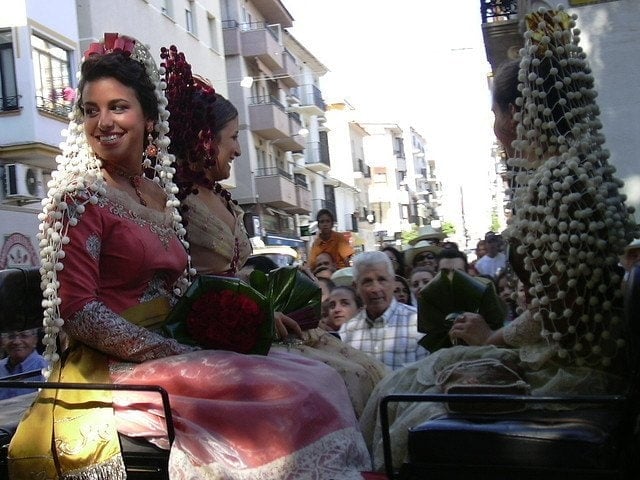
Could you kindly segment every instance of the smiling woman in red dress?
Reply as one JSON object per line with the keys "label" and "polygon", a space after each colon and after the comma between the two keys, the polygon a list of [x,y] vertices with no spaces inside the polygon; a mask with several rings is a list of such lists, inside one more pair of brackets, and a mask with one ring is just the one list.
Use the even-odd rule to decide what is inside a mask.
{"label": "smiling woman in red dress", "polygon": [[[40,231],[45,313],[45,356],[52,366],[49,378],[62,381],[160,385],[169,392],[177,436],[171,446],[166,440],[163,412],[157,395],[43,390],[20,424],[9,448],[10,478],[17,480],[37,478],[83,479],[92,478],[126,479],[117,433],[142,437],[170,450],[169,471],[171,480],[202,479],[359,479],[371,463],[342,379],[333,369],[320,362],[278,352],[265,356],[201,349],[181,344],[158,333],[170,306],[189,285],[188,258],[173,176],[173,158],[167,153],[169,124],[163,85],[149,51],[134,39],[107,33],[104,44],[91,44],[81,68],[80,93],[67,139],[45,203]],[[57,352],[57,335],[63,328],[71,342],[66,352]]]}

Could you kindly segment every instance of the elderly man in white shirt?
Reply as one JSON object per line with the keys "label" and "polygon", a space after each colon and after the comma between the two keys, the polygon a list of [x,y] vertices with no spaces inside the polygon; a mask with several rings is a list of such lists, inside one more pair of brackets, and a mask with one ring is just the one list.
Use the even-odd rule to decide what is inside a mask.
{"label": "elderly man in white shirt", "polygon": [[417,331],[417,311],[416,307],[397,302],[394,297],[395,275],[392,263],[386,254],[380,251],[370,251],[356,255],[353,262],[354,281],[358,292],[364,304],[364,308],[352,319],[341,326],[339,334],[343,342],[372,355],[392,369],[397,369],[408,363],[424,358],[429,352],[417,343],[425,335]]}

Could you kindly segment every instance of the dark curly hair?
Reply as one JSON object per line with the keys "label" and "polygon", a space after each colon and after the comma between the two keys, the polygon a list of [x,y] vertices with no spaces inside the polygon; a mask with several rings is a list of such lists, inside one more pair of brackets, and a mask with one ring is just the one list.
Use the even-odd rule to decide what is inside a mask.
{"label": "dark curly hair", "polygon": [[77,104],[81,114],[84,116],[82,95],[85,84],[104,78],[113,78],[124,85],[133,89],[147,119],[158,121],[158,103],[155,92],[155,86],[149,77],[142,63],[121,52],[113,52],[100,55],[92,55],[85,59],[81,67],[81,79],[78,86],[79,96]]}

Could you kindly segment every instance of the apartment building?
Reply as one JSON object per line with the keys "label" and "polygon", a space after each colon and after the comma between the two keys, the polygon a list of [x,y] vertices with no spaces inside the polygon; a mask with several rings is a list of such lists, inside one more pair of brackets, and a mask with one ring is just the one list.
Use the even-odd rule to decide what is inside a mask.
{"label": "apartment building", "polygon": [[357,111],[346,99],[328,104],[326,116],[326,126],[329,131],[329,141],[330,155],[333,160],[326,182],[331,183],[336,201],[336,210],[337,230],[343,232],[351,232],[348,236],[356,250],[372,250],[375,246],[374,223],[369,200],[369,188],[371,184],[371,169],[367,163],[364,151],[364,139],[369,135],[356,119]]}
{"label": "apartment building", "polygon": [[427,141],[422,134],[413,127],[409,126],[404,128],[405,136],[405,149],[407,153],[407,175],[405,181],[406,188],[409,193],[409,223],[414,225],[418,228],[425,225],[440,227],[442,220],[440,208],[442,201],[442,183],[437,174],[436,161],[429,152]]}
{"label": "apartment building", "polygon": [[17,1],[4,5],[0,23],[0,261],[0,268],[39,265],[39,249],[36,237],[39,221],[37,217],[41,210],[40,200],[46,195],[46,184],[54,167],[62,130],[66,126],[74,91],[75,73],[78,63],[77,48],[78,34],[75,2],[71,0],[54,2]]}
{"label": "apartment building", "polygon": [[239,109],[244,130],[240,137],[244,155],[235,165],[236,178],[243,179],[234,190],[234,196],[246,212],[248,232],[258,243],[287,245],[300,248],[305,248],[304,240],[300,238],[301,228],[306,229],[310,220],[320,208],[329,208],[335,211],[335,199],[323,180],[331,167],[325,123],[325,106],[319,86],[319,80],[327,71],[326,67],[285,29],[292,26],[293,18],[280,0],[252,1],[228,0],[223,3],[223,33],[230,99]]}

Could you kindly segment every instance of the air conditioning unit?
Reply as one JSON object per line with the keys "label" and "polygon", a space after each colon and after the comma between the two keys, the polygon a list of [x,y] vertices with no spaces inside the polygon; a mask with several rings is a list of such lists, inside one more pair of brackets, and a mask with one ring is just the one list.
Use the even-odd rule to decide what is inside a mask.
{"label": "air conditioning unit", "polygon": [[25,200],[40,200],[44,195],[44,185],[42,169],[23,164],[15,163],[17,164],[5,164],[5,195],[6,199]]}

